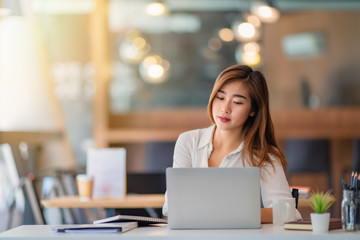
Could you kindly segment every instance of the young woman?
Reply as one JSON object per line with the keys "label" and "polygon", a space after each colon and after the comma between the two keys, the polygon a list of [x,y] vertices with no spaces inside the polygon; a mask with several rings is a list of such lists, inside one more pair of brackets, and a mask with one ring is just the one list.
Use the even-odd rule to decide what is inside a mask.
{"label": "young woman", "polygon": [[[262,203],[263,207],[271,207],[273,198],[288,198],[292,197],[285,174],[287,163],[275,140],[273,126],[269,109],[269,101],[267,85],[265,79],[261,73],[245,65],[234,65],[224,70],[216,79],[208,104],[208,113],[214,125],[208,128],[194,130],[183,133],[179,136],[175,146],[173,164],[173,168],[188,168],[193,167],[197,168],[216,167],[260,167],[260,180]],[[163,214],[167,217],[167,200],[163,208]],[[301,219],[299,212],[297,212],[297,219]]]}

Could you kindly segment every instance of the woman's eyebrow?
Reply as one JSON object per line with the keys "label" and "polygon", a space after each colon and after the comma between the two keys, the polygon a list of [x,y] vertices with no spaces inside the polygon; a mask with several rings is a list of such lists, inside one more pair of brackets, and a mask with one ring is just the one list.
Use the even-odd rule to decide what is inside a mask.
{"label": "woman's eyebrow", "polygon": [[[242,98],[244,99],[248,99],[246,97],[240,94],[235,94],[232,96]],[[222,90],[218,90],[218,92],[225,94],[226,94],[226,92]]]}
{"label": "woman's eyebrow", "polygon": [[234,94],[233,96],[245,99],[248,99],[246,97],[240,94]]}

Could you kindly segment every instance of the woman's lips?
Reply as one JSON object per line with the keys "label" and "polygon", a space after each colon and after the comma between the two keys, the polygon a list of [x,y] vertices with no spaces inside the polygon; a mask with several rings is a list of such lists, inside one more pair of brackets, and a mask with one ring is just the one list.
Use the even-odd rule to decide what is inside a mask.
{"label": "woman's lips", "polygon": [[230,121],[230,119],[223,117],[218,116],[219,120],[222,122],[226,122]]}

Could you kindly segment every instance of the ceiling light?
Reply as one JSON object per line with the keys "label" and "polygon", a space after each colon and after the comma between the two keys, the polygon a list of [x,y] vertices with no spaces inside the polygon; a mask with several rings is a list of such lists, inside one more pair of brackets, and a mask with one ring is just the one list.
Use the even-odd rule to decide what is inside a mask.
{"label": "ceiling light", "polygon": [[152,16],[158,16],[163,15],[166,11],[166,6],[161,2],[153,2],[148,5],[146,9],[147,14],[151,15]]}
{"label": "ceiling light", "polygon": [[262,22],[267,23],[273,23],[277,21],[279,19],[280,15],[279,11],[275,8],[268,4],[264,2],[259,2],[255,3],[251,10],[253,14],[254,14],[259,17]]}
{"label": "ceiling light", "polygon": [[255,33],[255,28],[252,24],[245,22],[238,25],[237,30],[240,35],[245,38],[250,38],[254,37]]}
{"label": "ceiling light", "polygon": [[243,41],[247,42],[249,41],[253,41],[257,40],[260,36],[260,32],[258,28],[257,28],[252,24],[248,22],[240,21],[234,23],[232,28],[235,35],[236,40],[239,41]]}

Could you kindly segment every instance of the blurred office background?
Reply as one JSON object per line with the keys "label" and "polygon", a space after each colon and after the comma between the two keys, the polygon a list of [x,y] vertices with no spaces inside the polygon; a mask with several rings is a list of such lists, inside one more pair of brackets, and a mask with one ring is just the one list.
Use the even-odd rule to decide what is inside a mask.
{"label": "blurred office background", "polygon": [[[64,172],[81,173],[86,167],[86,150],[90,147],[125,147],[127,151],[127,170],[134,173],[149,172],[163,172],[166,167],[171,165],[173,145],[179,133],[191,129],[207,127],[210,123],[206,114],[206,106],[214,80],[223,69],[236,63],[247,64],[263,72],[267,80],[270,93],[270,101],[276,136],[289,161],[288,177],[292,185],[304,185],[321,190],[334,189],[338,200],[341,195],[340,178],[358,167],[360,128],[360,29],[360,2],[353,0],[293,0],[253,1],[247,0],[30,0],[0,0],[0,144],[11,144],[14,157],[20,159],[16,164],[20,176],[35,179]],[[13,196],[9,181],[3,152],[0,158],[0,211],[5,214],[11,204]]]}

